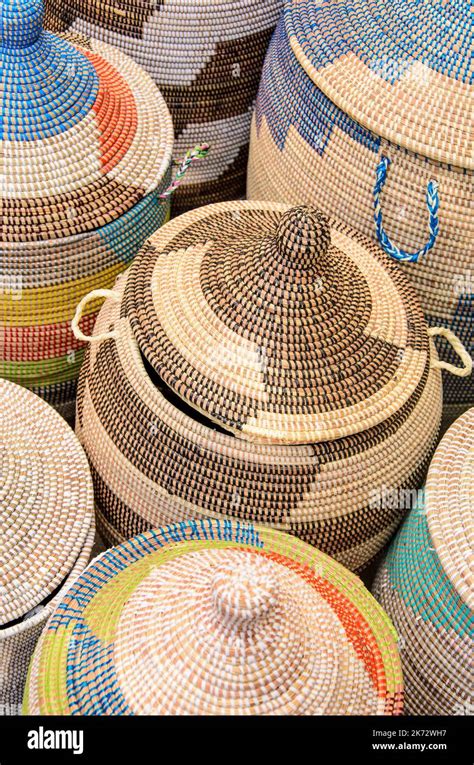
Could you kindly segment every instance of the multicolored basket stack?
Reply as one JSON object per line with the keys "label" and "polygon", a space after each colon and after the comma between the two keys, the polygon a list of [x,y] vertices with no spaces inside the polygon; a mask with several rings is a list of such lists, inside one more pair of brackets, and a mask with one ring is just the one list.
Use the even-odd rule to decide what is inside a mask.
{"label": "multicolored basket stack", "polygon": [[[74,322],[76,335],[91,342],[80,377],[76,426],[92,467],[101,534],[113,544],[149,529],[184,519],[231,516],[293,533],[356,570],[367,564],[387,542],[408,507],[406,495],[422,481],[438,432],[441,410],[440,366],[413,290],[399,270],[373,243],[349,229],[330,229],[327,219],[318,211],[269,203],[231,202],[207,206],[185,214],[165,225],[150,240],[102,307],[91,339],[77,329],[83,307],[98,294],[93,292],[80,303]],[[387,501],[387,489],[404,500]],[[465,364],[471,363],[467,354],[459,348]]]}
{"label": "multicolored basket stack", "polygon": [[86,457],[72,430],[54,410],[33,393],[13,383],[0,379],[0,458],[1,472],[0,495],[0,714],[19,714],[28,664],[41,631],[55,606],[65,594],[68,587],[89,562],[94,536],[93,486]]}
{"label": "multicolored basket stack", "polygon": [[[472,343],[472,310],[473,291],[472,244],[474,238],[473,193],[474,142],[471,86],[473,34],[471,4],[466,0],[286,0],[284,13],[266,58],[252,130],[248,183],[248,198],[313,204],[370,237],[376,237],[384,251],[403,264],[417,291],[429,324],[450,327],[466,346]],[[445,379],[445,413],[454,417],[474,402],[474,380]],[[453,350],[442,347],[442,359],[453,362]]]}
{"label": "multicolored basket stack", "polygon": [[411,714],[472,715],[474,710],[474,573],[473,569],[474,459],[474,407],[451,426],[437,449],[428,473],[425,499],[411,513],[398,534],[377,576],[374,587],[376,596],[393,620],[401,640],[401,653],[406,689],[406,711]]}
{"label": "multicolored basket stack", "polygon": [[[42,31],[42,0],[3,0],[0,9],[0,81],[2,92],[2,121],[0,127],[3,181],[0,190],[2,226],[0,249],[0,375],[34,390],[69,417],[74,411],[76,380],[83,356],[83,346],[75,340],[69,327],[76,305],[83,293],[95,287],[112,285],[117,275],[124,270],[148,236],[167,219],[170,201],[159,198],[169,183],[173,136],[172,122],[165,102],[151,79],[130,59],[110,46],[77,36],[61,37]],[[86,324],[92,329],[98,305],[90,305]]]}
{"label": "multicolored basket stack", "polygon": [[24,704],[26,714],[135,715],[155,714],[218,715],[295,715],[338,714],[393,715],[402,712],[403,694],[402,677],[394,627],[359,579],[324,554],[285,534],[224,521],[202,519],[149,532],[105,553],[93,562],[64,597],[42,637],[32,661]]}
{"label": "multicolored basket stack", "polygon": [[175,154],[181,156],[189,144],[201,143],[204,137],[211,145],[212,150],[208,160],[197,168],[186,180],[173,199],[173,211],[178,213],[203,204],[244,197],[251,117],[266,49],[283,5],[283,0],[165,0],[154,2],[147,0],[115,0],[111,2],[98,2],[94,0],[46,0],[46,26],[57,33],[69,30],[90,36],[115,45],[128,54],[150,74],[163,94],[172,114],[176,140]]}

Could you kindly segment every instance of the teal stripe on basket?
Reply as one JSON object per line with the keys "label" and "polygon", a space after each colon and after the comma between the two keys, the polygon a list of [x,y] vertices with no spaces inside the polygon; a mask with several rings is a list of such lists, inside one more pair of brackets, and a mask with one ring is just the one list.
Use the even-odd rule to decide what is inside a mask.
{"label": "teal stripe on basket", "polygon": [[398,533],[389,550],[386,561],[390,582],[407,606],[423,619],[437,628],[454,631],[461,637],[468,636],[474,639],[474,615],[458,594],[442,568],[429,533],[424,507],[421,505],[413,509]]}

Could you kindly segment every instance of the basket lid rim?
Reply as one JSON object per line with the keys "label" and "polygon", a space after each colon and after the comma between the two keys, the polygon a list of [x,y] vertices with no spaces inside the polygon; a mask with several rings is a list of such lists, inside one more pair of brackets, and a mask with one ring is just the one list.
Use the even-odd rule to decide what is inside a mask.
{"label": "basket lid rim", "polygon": [[332,224],[320,213],[312,208],[273,203],[240,201],[214,204],[183,214],[154,233],[132,265],[125,284],[123,304],[139,349],[165,384],[194,409],[229,432],[248,441],[289,444],[322,442],[361,432],[383,422],[406,404],[427,374],[430,349],[423,313],[405,276],[368,239],[344,226]]}
{"label": "basket lid rim", "polygon": [[[349,4],[342,0],[286,0],[283,16],[287,35],[296,58],[315,85],[339,108],[363,127],[395,145],[432,160],[466,169],[474,169],[474,137],[469,117],[472,92],[469,87],[469,34],[462,34],[471,24],[468,0],[453,0],[447,3],[442,0],[355,0]],[[441,38],[451,53],[442,53]]]}
{"label": "basket lid rim", "polygon": [[49,598],[66,579],[80,555],[94,522],[92,481],[86,456],[74,432],[58,412],[31,391],[7,380],[0,378],[0,395],[2,416],[0,424],[0,454],[2,462],[2,484],[0,495],[0,628],[26,615]]}

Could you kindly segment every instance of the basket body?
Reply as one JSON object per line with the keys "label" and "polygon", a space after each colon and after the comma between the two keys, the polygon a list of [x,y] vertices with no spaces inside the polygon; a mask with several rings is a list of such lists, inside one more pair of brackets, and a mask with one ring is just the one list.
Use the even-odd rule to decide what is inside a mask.
{"label": "basket body", "polygon": [[0,629],[0,714],[7,715],[16,715],[21,713],[24,689],[30,660],[38,640],[49,618],[70,587],[89,562],[96,529],[92,527],[81,552],[70,574],[55,596],[44,605],[41,610],[15,625],[5,629]]}
{"label": "basket body", "polygon": [[[426,372],[415,394],[403,408],[380,425],[360,434],[317,444],[279,445],[252,443],[212,429],[167,399],[150,379],[128,319],[120,303],[107,300],[100,311],[94,334],[99,334],[113,325],[120,335],[116,338],[93,343],[87,352],[79,383],[76,423],[76,432],[88,455],[93,475],[99,531],[112,545],[155,526],[205,516],[213,518],[232,517],[269,526],[295,535],[328,553],[352,570],[363,568],[387,542],[410,505],[410,493],[419,486],[437,438],[441,414],[441,376],[438,370]],[[126,279],[125,275],[117,289],[123,291]]]}
{"label": "basket body", "polygon": [[191,145],[205,141],[211,145],[211,152],[205,163],[193,170],[173,199],[172,210],[178,213],[203,204],[244,196],[251,115],[266,49],[284,0],[260,0],[257,4],[251,0],[205,0],[190,4],[181,0],[153,3],[136,0],[126,3],[126,9],[88,0],[46,0],[46,27],[57,32],[68,30],[79,32],[115,45],[132,57],[151,75],[163,94],[171,112],[175,129],[175,158],[180,159]]}
{"label": "basket body", "polygon": [[474,630],[474,615],[461,598],[446,574],[435,551],[427,524],[425,508],[422,504],[411,512],[391,546],[385,560],[378,571],[372,592],[390,616],[401,639],[401,652],[406,692],[405,713],[415,715],[471,715],[474,705],[472,661]]}
{"label": "basket body", "polygon": [[[252,125],[247,194],[249,199],[284,201],[290,203],[316,203],[327,214],[339,219],[372,238],[376,236],[374,220],[374,187],[380,156],[385,155],[391,162],[382,196],[384,226],[392,240],[409,252],[418,250],[426,243],[428,226],[425,192],[429,180],[437,180],[439,188],[439,233],[434,246],[420,262],[402,264],[416,288],[429,325],[450,327],[468,347],[472,342],[472,244],[474,225],[470,209],[474,185],[471,171],[433,160],[400,147],[363,127],[334,104],[314,83],[295,56],[282,18],[275,32],[266,58]],[[445,404],[467,407],[474,399],[473,378],[459,379],[445,377],[444,396]],[[453,362],[452,352],[442,347],[439,353],[444,360]]]}

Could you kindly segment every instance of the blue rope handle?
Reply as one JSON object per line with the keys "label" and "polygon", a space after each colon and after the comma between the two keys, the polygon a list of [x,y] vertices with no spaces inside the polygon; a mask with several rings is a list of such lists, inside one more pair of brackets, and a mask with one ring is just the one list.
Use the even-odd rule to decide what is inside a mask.
{"label": "blue rope handle", "polygon": [[439,221],[438,217],[439,201],[438,184],[435,180],[430,180],[427,185],[426,198],[426,202],[429,213],[429,224],[430,238],[423,248],[417,252],[411,253],[401,250],[393,244],[383,228],[383,221],[380,200],[380,196],[386,180],[387,170],[391,162],[388,157],[382,156],[376,170],[376,181],[373,194],[374,202],[374,217],[377,237],[384,251],[390,256],[399,261],[406,262],[416,262],[428,252],[435,244],[439,231]]}

